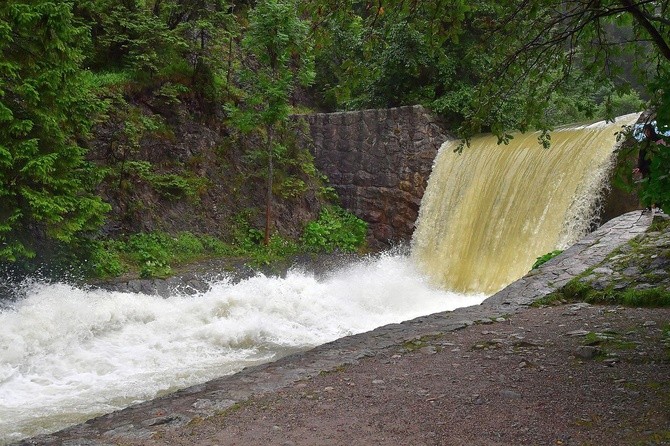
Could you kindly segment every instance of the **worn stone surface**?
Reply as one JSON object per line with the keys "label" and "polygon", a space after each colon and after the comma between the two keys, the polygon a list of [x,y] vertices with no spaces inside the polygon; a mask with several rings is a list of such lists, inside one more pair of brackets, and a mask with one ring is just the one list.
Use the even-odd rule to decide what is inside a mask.
{"label": "worn stone surface", "polygon": [[557,290],[588,269],[601,263],[616,249],[635,237],[643,234],[652,222],[652,214],[639,211],[633,211],[610,221],[537,269],[510,285],[485,301],[489,305],[493,304],[505,307],[515,308],[521,305],[527,305]]}
{"label": "worn stone surface", "polygon": [[[445,333],[457,331],[474,325],[489,326],[497,324],[505,325],[512,315],[522,312],[534,301],[557,289],[573,277],[591,267],[598,266],[610,253],[647,229],[651,221],[651,215],[633,212],[612,221],[547,263],[488,299],[481,305],[421,317],[403,323],[384,326],[370,332],[343,338],[302,353],[289,356],[272,363],[246,369],[234,375],[224,377],[113,413],[53,434],[22,441],[22,445],[57,445],[67,441],[91,440],[98,444],[109,443],[112,437],[117,444],[142,442],[147,438],[162,434],[216,415],[238,403],[277,392],[324,373],[387,355],[388,349],[399,350],[403,344],[418,342],[416,354],[430,359],[443,349],[461,349],[438,341]],[[510,348],[517,350],[536,349],[539,344],[532,339],[532,331],[518,330],[509,336]],[[578,339],[589,331],[562,328],[569,338]],[[590,306],[567,306],[566,316],[573,315]],[[506,399],[518,399],[519,390],[512,389],[500,396]],[[518,369],[532,368],[532,363],[524,359],[516,362]],[[502,345],[502,340],[483,344],[482,350],[490,349],[490,345]],[[493,333],[492,339],[500,338]]]}
{"label": "worn stone surface", "polygon": [[670,291],[670,222],[666,214],[655,214],[654,223],[663,230],[648,231],[637,238],[634,244],[628,244],[612,253],[603,263],[600,267],[592,269],[589,273],[580,278],[579,281],[590,286],[599,291],[606,290],[623,290],[630,286],[637,290],[656,289]]}
{"label": "worn stone surface", "polygon": [[343,206],[370,224],[371,234],[370,244],[376,247],[388,246],[390,243],[408,241],[412,235],[420,204],[438,149],[447,138],[447,133],[440,125],[436,118],[420,105],[381,110],[371,110],[311,115],[307,117],[314,146],[315,165],[327,176],[341,199]]}

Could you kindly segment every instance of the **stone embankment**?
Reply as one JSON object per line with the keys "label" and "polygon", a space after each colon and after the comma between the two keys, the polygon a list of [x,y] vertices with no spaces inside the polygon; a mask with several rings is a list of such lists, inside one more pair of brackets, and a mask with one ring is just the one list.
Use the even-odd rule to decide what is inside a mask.
{"label": "stone embankment", "polygon": [[433,162],[442,143],[448,139],[447,133],[435,116],[421,106],[408,106],[399,108],[316,114],[307,116],[316,166],[327,176],[338,194],[344,207],[370,224],[369,243],[374,248],[387,247],[391,244],[410,240],[413,232],[420,205],[432,168]]}
{"label": "stone embankment", "polygon": [[[608,223],[560,255],[488,299],[481,305],[426,316],[402,323],[384,326],[370,332],[340,339],[305,352],[289,356],[272,363],[246,369],[236,374],[196,386],[101,417],[56,433],[22,441],[22,445],[89,445],[139,444],[179,431],[187,425],[191,427],[240,403],[295,387],[326,372],[341,370],[349,365],[375,361],[389,351],[425,338],[436,337],[477,324],[488,324],[505,321],[513,315],[522,313],[535,301],[557,290],[569,281],[589,270],[599,281],[606,275],[618,277],[614,262],[622,262],[626,253],[642,254],[626,246],[627,242],[644,233],[652,222],[652,215],[636,211],[622,216]],[[670,230],[662,233],[646,233],[645,239],[664,249],[670,244]],[[417,345],[428,353],[435,353],[438,347]],[[657,253],[647,253],[650,258]],[[619,272],[622,277],[629,273]],[[616,250],[614,257],[609,256]]]}
{"label": "stone embankment", "polygon": [[579,278],[580,282],[591,287],[596,291],[614,290],[615,291],[626,290],[641,291],[654,289],[662,291],[670,291],[670,232],[668,228],[669,223],[667,216],[660,216],[654,219],[654,225],[644,234],[637,238],[634,243],[629,243],[622,246],[596,268]]}

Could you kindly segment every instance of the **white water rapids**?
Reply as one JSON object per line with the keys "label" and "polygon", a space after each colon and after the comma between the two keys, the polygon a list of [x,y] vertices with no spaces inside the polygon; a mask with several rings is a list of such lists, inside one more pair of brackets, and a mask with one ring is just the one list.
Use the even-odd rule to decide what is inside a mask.
{"label": "white water rapids", "polygon": [[459,295],[432,288],[405,256],[387,254],[375,259],[364,260],[334,272],[321,279],[301,271],[290,271],[285,278],[258,276],[235,283],[226,280],[213,283],[210,291],[198,295],[164,298],[139,294],[81,290],[64,284],[32,286],[25,297],[0,312],[0,444],[46,432],[51,432],[96,416],[185,387],[238,371],[243,367],[272,360],[289,353],[309,348],[348,335],[432,313],[480,303],[485,295]]}

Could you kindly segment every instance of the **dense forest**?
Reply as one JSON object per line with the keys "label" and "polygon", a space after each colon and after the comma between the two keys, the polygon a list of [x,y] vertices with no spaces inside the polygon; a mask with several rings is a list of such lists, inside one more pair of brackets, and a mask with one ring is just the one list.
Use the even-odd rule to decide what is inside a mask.
{"label": "dense forest", "polygon": [[[135,267],[142,276],[168,275],[172,262],[224,255],[250,255],[260,262],[303,250],[359,249],[365,238],[365,224],[338,207],[326,180],[315,168],[310,153],[295,136],[301,132],[292,114],[422,104],[441,117],[462,140],[466,151],[469,138],[480,131],[493,132],[505,143],[512,131],[543,130],[539,143],[549,147],[552,126],[648,109],[661,128],[670,124],[670,17],[667,0],[473,0],[240,0],[4,0],[0,12],[0,261],[28,268],[45,261],[80,268],[85,275],[116,276]],[[136,222],[150,211],[141,205],[141,189],[165,200],[199,202],[208,207],[207,193],[230,196],[225,229],[145,227]],[[660,151],[652,158],[652,172],[642,183],[642,196],[648,204],[670,205],[670,153]],[[160,149],[187,134],[197,138],[209,132],[214,155],[211,160],[201,153],[184,156]],[[295,220],[299,228],[282,227],[275,214],[297,202],[311,203],[310,211]]]}

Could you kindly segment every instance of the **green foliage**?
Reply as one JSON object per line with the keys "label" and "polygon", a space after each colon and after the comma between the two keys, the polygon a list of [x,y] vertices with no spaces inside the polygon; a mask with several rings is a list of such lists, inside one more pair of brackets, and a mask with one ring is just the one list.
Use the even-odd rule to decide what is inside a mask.
{"label": "green foliage", "polygon": [[670,291],[660,288],[652,288],[639,290],[631,288],[626,288],[622,290],[616,290],[612,288],[607,288],[603,290],[598,290],[576,278],[567,283],[559,292],[552,295],[552,300],[563,299],[570,301],[581,301],[593,304],[600,304],[621,305],[639,307],[663,307],[670,306]]}
{"label": "green foliage", "polygon": [[233,216],[230,223],[233,229],[232,245],[226,245],[226,255],[231,255],[246,258],[251,265],[256,266],[268,265],[275,261],[282,260],[299,252],[303,249],[298,243],[278,234],[272,234],[267,244],[264,243],[264,237],[263,232],[253,226],[251,222],[254,218],[254,212],[250,210],[245,210]]}
{"label": "green foliage", "polygon": [[[275,168],[275,161],[286,149],[285,140],[282,136],[287,128],[290,110],[290,98],[298,85],[310,85],[314,79],[313,56],[308,36],[309,24],[298,16],[296,0],[260,0],[249,14],[249,25],[242,42],[242,47],[248,52],[251,59],[248,66],[241,70],[239,80],[242,88],[243,98],[239,105],[229,105],[227,109],[231,116],[233,125],[243,132],[256,134],[260,138],[259,150],[251,152],[251,158],[264,158],[266,186],[264,244],[269,245],[271,234]],[[280,185],[285,190],[303,188],[299,180],[286,178]]]}
{"label": "green foliage", "polygon": [[101,278],[116,277],[124,273],[135,271],[143,278],[160,277],[167,277],[173,272],[173,267],[187,263],[213,257],[233,255],[235,251],[222,241],[210,236],[197,236],[189,232],[181,232],[174,237],[161,231],[134,234],[125,239],[110,240],[94,242],[89,255],[91,267],[90,275]]}
{"label": "green foliage", "polygon": [[[640,195],[642,202],[647,206],[657,205],[663,209],[670,209],[670,150],[666,145],[649,144],[647,150],[647,155],[651,160],[650,171],[648,177],[641,180],[640,184],[642,188]],[[645,141],[640,144],[646,144]]]}
{"label": "green foliage", "polygon": [[185,175],[171,174],[162,174],[150,173],[143,177],[156,191],[164,197],[170,199],[176,199],[184,197],[192,199],[197,199],[200,193],[210,184],[206,178],[195,176],[189,173]]}
{"label": "green foliage", "polygon": [[[667,12],[668,2],[620,1],[610,0],[587,4],[576,0],[557,3],[551,0],[504,0],[490,5],[491,14],[489,23],[483,29],[490,59],[485,75],[475,87],[472,100],[464,112],[465,119],[460,128],[460,135],[466,139],[482,130],[489,129],[500,136],[503,141],[510,130],[547,129],[556,124],[546,112],[561,98],[567,97],[590,116],[597,111],[594,106],[598,104],[608,117],[637,105],[634,97],[625,97],[632,87],[646,89],[645,94],[652,99],[652,107],[661,113],[670,103],[663,105],[668,79],[665,74],[670,60],[668,23],[663,17]],[[517,110],[510,120],[501,110],[508,110],[510,105]],[[587,101],[582,101],[572,93],[580,90]]]}
{"label": "green foliage", "polygon": [[126,238],[90,242],[86,248],[87,254],[81,256],[89,260],[82,267],[88,275],[101,278],[115,277],[127,273],[135,273],[144,278],[162,278],[171,275],[175,267],[187,263],[217,257],[239,257],[245,259],[251,266],[265,266],[305,251],[316,252],[332,252],[336,250],[353,252],[361,248],[365,242],[367,224],[339,207],[324,208],[318,220],[308,223],[300,242],[287,238],[275,233],[271,236],[268,244],[263,244],[263,233],[250,223],[254,218],[254,211],[248,210],[238,213],[231,220],[230,224],[233,228],[232,243],[227,243],[214,237],[183,232],[173,236],[160,231],[133,234]]}
{"label": "green foliage", "polygon": [[548,261],[557,256],[563,252],[563,250],[555,250],[553,251],[545,254],[537,258],[535,263],[532,265],[532,269],[536,269],[537,268]]}
{"label": "green foliage", "polygon": [[623,305],[641,307],[665,307],[670,306],[670,292],[664,289],[656,288],[651,289],[641,290],[634,290],[630,289],[625,291],[621,296],[619,300]]}
{"label": "green foliage", "polygon": [[94,72],[86,72],[90,77],[89,81],[91,89],[99,94],[117,92],[122,92],[133,84],[133,74],[128,71],[111,71],[92,73]]}
{"label": "green foliage", "polygon": [[254,217],[254,211],[247,209],[235,214],[231,219],[230,225],[232,226],[233,242],[233,246],[240,252],[249,252],[255,250],[261,243],[263,239],[263,233],[259,230],[253,227],[251,222]]}
{"label": "green foliage", "polygon": [[237,56],[235,41],[239,32],[233,11],[235,6],[223,0],[164,0],[153,2],[141,0],[125,0],[121,2],[110,0],[76,0],[74,11],[76,16],[91,28],[92,44],[86,54],[85,65],[97,72],[123,72],[131,74],[130,82],[126,83],[126,93],[146,94],[147,88],[159,91],[158,97],[164,96],[167,104],[188,95],[196,98],[204,112],[212,112],[216,109],[214,104],[224,98],[223,92],[230,92],[230,74]]}
{"label": "green foliage", "polygon": [[229,107],[235,125],[243,131],[250,132],[265,127],[269,129],[287,120],[290,112],[290,97],[297,85],[309,85],[313,81],[314,73],[311,45],[307,35],[309,30],[308,24],[299,18],[295,0],[261,0],[249,14],[249,27],[246,31],[242,43],[243,47],[254,60],[238,74],[244,98],[239,107]]}
{"label": "green foliage", "polygon": [[[116,134],[114,139],[106,148],[105,157],[107,161],[104,172],[106,176],[105,181],[109,184],[116,185],[111,190],[118,196],[120,201],[124,201],[137,184],[144,184],[149,186],[164,198],[172,200],[186,198],[194,201],[198,200],[200,195],[211,184],[208,179],[197,175],[181,163],[168,159],[162,160],[162,165],[157,166],[148,161],[142,159],[142,143],[147,140],[172,140],[174,136],[171,129],[160,115],[152,115],[146,114],[136,106],[132,106],[123,100],[115,103],[113,111],[109,113],[109,119],[117,123],[122,131]],[[163,95],[163,100],[169,100]]]}
{"label": "green foliage", "polygon": [[89,274],[98,278],[112,278],[120,276],[128,270],[128,266],[123,261],[119,253],[115,248],[116,243],[109,241],[105,242],[97,241],[91,248],[89,259],[91,269]]}
{"label": "green foliage", "polygon": [[87,41],[86,29],[78,24],[71,14],[71,2],[7,0],[0,5],[0,201],[0,259],[13,261],[21,257],[33,257],[36,232],[45,232],[49,238],[67,243],[100,225],[109,208],[93,191],[101,176],[84,160],[85,151],[76,140],[87,135],[101,104],[88,90],[79,65],[83,57],[82,47]]}
{"label": "green foliage", "polygon": [[670,219],[660,218],[659,216],[655,216],[650,226],[649,227],[647,232],[662,232],[667,230],[670,226]]}
{"label": "green foliage", "polygon": [[137,263],[140,267],[139,271],[140,277],[164,277],[170,274],[171,270],[170,264],[170,250],[174,245],[174,240],[166,234],[157,232],[151,233],[141,233],[131,235],[126,243],[120,246],[124,253]]}
{"label": "green foliage", "polygon": [[305,228],[302,238],[303,244],[309,249],[320,251],[332,252],[337,249],[347,252],[353,252],[361,248],[365,242],[367,231],[367,224],[352,214],[336,206],[331,206],[323,209],[318,220],[308,223]]}
{"label": "green foliage", "polygon": [[[470,79],[476,78],[482,59],[474,48],[471,54],[465,54],[468,48],[472,48],[471,41],[461,42],[458,37],[463,33],[465,14],[472,6],[463,1],[408,2],[393,0],[375,4],[354,0],[349,0],[335,5],[328,1],[315,3],[309,10],[319,27],[315,29],[317,72],[315,91],[321,105],[329,109],[396,106],[420,103],[431,106],[445,116],[459,109],[471,85]],[[472,40],[476,40],[475,34],[469,34]]]}

